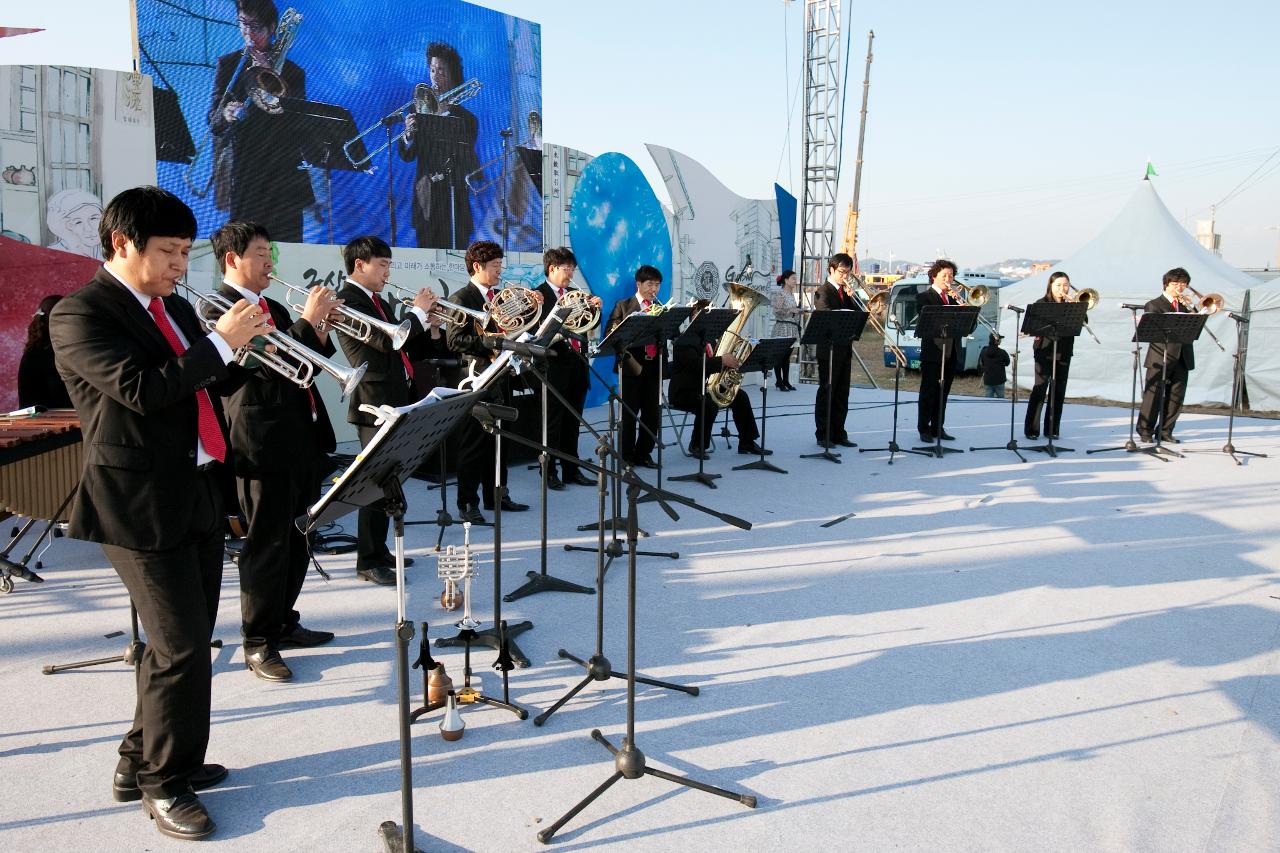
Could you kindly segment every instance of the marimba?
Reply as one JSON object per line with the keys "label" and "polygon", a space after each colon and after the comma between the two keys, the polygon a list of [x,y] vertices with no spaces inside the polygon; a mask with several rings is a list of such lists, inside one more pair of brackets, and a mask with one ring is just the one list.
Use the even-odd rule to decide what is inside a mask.
{"label": "marimba", "polygon": [[[0,592],[10,592],[13,586],[10,575],[16,575],[38,583],[43,579],[25,567],[28,560],[56,523],[62,520],[69,498],[80,479],[82,468],[82,443],[79,420],[74,410],[53,410],[33,417],[0,417],[0,519],[20,514],[28,519],[0,554]],[[45,530],[21,561],[16,564],[8,559],[9,552],[39,519],[48,522]]]}

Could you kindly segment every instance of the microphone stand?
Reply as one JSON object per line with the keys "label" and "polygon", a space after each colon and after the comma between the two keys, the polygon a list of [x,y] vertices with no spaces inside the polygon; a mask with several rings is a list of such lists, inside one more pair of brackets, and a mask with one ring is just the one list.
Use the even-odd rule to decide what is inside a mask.
{"label": "microphone stand", "polygon": [[390,245],[395,246],[397,242],[396,204],[394,190],[394,163],[396,154],[392,129],[400,118],[400,112],[396,111],[383,117],[381,121],[385,129],[387,140],[387,156],[388,180],[387,201],[390,223]]}
{"label": "microphone stand", "polygon": [[[866,452],[887,450],[891,452],[887,464],[892,465],[894,461],[894,455],[898,453],[920,455],[932,455],[927,451],[901,447],[897,442],[899,400],[900,396],[900,383],[902,372],[905,366],[902,358],[895,352],[895,371],[894,394],[891,437],[889,443],[886,447],[874,448],[859,448],[859,453]],[[901,328],[896,320],[886,315],[888,321],[893,323],[895,334],[895,347],[900,353],[900,334]]]}
{"label": "microphone stand", "polygon": [[1017,329],[1021,324],[1021,316],[1026,310],[1017,306],[1009,305],[1008,310],[1014,311],[1017,316],[1014,335],[1015,341],[1015,350],[1012,360],[1013,375],[1011,403],[1010,408],[1010,435],[1008,443],[1002,446],[974,447],[969,448],[971,452],[1006,449],[1014,452],[1023,463],[1028,462],[1020,451],[1015,433],[1016,411],[1018,395],[1018,371],[1020,348],[1020,336]]}
{"label": "microphone stand", "polygon": [[[1132,367],[1130,414],[1129,433],[1126,442],[1122,445],[1103,448],[1094,448],[1085,450],[1087,455],[1097,453],[1121,450],[1131,453],[1139,452],[1150,456],[1163,462],[1169,461],[1162,457],[1158,449],[1154,446],[1143,447],[1137,444],[1134,439],[1136,424],[1138,375],[1141,359],[1141,342],[1136,340],[1135,334]],[[1136,332],[1139,321],[1139,312],[1143,311],[1145,307],[1138,305],[1125,305],[1131,312],[1132,318]]]}
{"label": "microphone stand", "polygon": [[[1233,444],[1233,431],[1234,419],[1241,403],[1244,388],[1245,368],[1248,344],[1248,327],[1251,313],[1249,307],[1250,296],[1247,292],[1241,314],[1227,312],[1229,317],[1236,322],[1236,348],[1234,354],[1232,400],[1229,413],[1227,442],[1220,451],[1229,455],[1237,465],[1243,465],[1243,461],[1237,456],[1249,456],[1267,459],[1267,454],[1240,450]],[[1219,452],[1208,450],[1188,450],[1189,453]]]}

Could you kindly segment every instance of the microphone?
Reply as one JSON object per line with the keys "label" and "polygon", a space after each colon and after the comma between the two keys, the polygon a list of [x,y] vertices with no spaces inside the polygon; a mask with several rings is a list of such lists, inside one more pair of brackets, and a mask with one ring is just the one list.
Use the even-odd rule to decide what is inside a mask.
{"label": "microphone", "polygon": [[485,346],[496,351],[509,351],[528,358],[546,358],[549,354],[546,346],[510,340],[502,337],[486,336],[483,340]]}
{"label": "microphone", "polygon": [[1145,310],[1145,304],[1132,304],[1126,303],[1121,305],[1122,308],[1132,310]]}
{"label": "microphone", "polygon": [[1249,318],[1240,314],[1234,312],[1228,311],[1227,313],[1230,318],[1240,323],[1244,323],[1246,324],[1250,322]]}
{"label": "microphone", "polygon": [[1020,314],[1025,312],[1025,309],[1014,305],[1010,305],[1005,307],[1010,310]]}
{"label": "microphone", "polygon": [[420,360],[418,362],[438,367],[459,367],[462,363],[459,358],[430,358]]}
{"label": "microphone", "polygon": [[496,420],[513,421],[518,420],[518,412],[516,408],[489,402],[477,402],[472,408],[470,414],[486,426],[492,426]]}

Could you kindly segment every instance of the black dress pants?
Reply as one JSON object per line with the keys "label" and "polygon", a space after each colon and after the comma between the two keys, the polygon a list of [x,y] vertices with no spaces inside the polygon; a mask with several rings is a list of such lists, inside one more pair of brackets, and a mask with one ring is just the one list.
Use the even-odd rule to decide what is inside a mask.
{"label": "black dress pants", "polygon": [[[834,358],[830,358],[831,347],[817,346],[815,355],[818,367],[819,379],[815,405],[815,436],[820,441],[829,438],[834,441],[848,439],[845,423],[847,417],[852,356],[851,345],[835,347]],[[827,419],[828,407],[830,411],[829,425]]]}
{"label": "black dress pants", "polygon": [[1044,411],[1045,432],[1054,435],[1059,434],[1062,413],[1070,367],[1070,359],[1058,361],[1053,391],[1052,409],[1048,400],[1048,391],[1053,374],[1053,366],[1051,358],[1040,359],[1035,358],[1035,381],[1029,397],[1024,424],[1024,433],[1029,436],[1038,436],[1041,431],[1041,415]]}
{"label": "black dress pants", "polygon": [[[935,361],[925,361],[920,365],[921,379],[918,407],[918,431],[928,434],[935,434],[943,429],[947,402],[953,382],[955,370],[953,365],[949,365],[941,392],[939,388],[939,380],[943,363]],[[941,414],[939,414],[939,397],[941,393]]]}
{"label": "black dress pants", "polygon": [[[493,503],[495,457],[497,449],[495,436],[485,431],[476,418],[468,416],[454,435],[458,436],[457,479],[457,491],[456,502],[459,509],[463,510],[470,506],[488,505]],[[489,398],[492,402],[510,405],[509,395],[504,385],[491,391]],[[505,487],[507,483],[507,467],[504,460],[501,467],[501,484]]]}
{"label": "black dress pants", "polygon": [[[550,377],[553,385],[565,398],[569,405],[568,410],[555,396],[544,389],[542,393],[547,394],[548,443],[551,447],[565,454],[577,457],[580,424],[577,416],[582,413],[588,388],[586,377],[576,376],[560,378]],[[579,472],[577,464],[560,459],[558,463],[565,478],[575,478]],[[557,462],[553,457],[551,471],[555,470]]]}
{"label": "black dress pants", "polygon": [[[375,565],[383,563],[391,558],[390,550],[386,544],[390,521],[384,510],[364,507],[357,511],[357,569],[371,568]],[[357,425],[358,436],[363,449],[382,427]]]}
{"label": "black dress pants", "polygon": [[[671,405],[679,410],[692,413],[695,417],[694,429],[690,443],[693,448],[705,449],[709,446],[716,419],[720,410],[709,394],[698,395],[695,391],[687,393],[678,393],[670,398]],[[740,388],[729,406],[735,425],[740,445],[756,441],[759,435],[749,398]]]}
{"label": "black dress pants", "polygon": [[135,769],[139,788],[153,798],[171,798],[187,790],[190,775],[204,765],[210,727],[211,683],[210,641],[216,616],[222,576],[224,527],[219,486],[215,473],[198,473],[195,483],[195,504],[184,543],[167,551],[141,551],[103,544],[104,553],[127,588],[145,634],[146,647],[136,672],[137,696],[133,724],[119,746],[119,770]]}
{"label": "black dress pants", "polygon": [[1137,420],[1137,432],[1143,436],[1151,436],[1158,430],[1162,439],[1167,440],[1171,437],[1182,408],[1189,372],[1180,362],[1171,362],[1167,367],[1162,409],[1156,410],[1159,400],[1162,371],[1159,363],[1147,368],[1141,406]]}
{"label": "black dress pants", "polygon": [[[649,456],[656,445],[655,437],[660,427],[660,396],[659,367],[657,359],[639,358],[643,370],[639,376],[631,375],[624,366],[622,373],[622,383],[620,395],[626,405],[622,410],[618,451],[625,460],[634,462]],[[631,411],[639,412],[640,422],[646,429],[640,429]]]}

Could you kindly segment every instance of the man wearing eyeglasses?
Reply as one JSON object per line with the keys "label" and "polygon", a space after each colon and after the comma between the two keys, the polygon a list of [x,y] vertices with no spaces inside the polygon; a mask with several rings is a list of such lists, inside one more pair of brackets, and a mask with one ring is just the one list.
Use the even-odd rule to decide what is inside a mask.
{"label": "man wearing eyeglasses", "polygon": [[[856,446],[849,440],[845,425],[848,408],[852,354],[852,342],[833,346],[817,345],[815,354],[820,378],[815,401],[815,438],[819,445],[828,448],[837,445],[848,447]],[[828,278],[814,293],[813,310],[853,310],[861,307],[848,292],[853,263],[852,257],[846,253],[835,253],[829,260]]]}
{"label": "man wearing eyeglasses", "polygon": [[[237,22],[245,47],[219,58],[207,118],[214,141],[214,197],[217,208],[228,211],[232,220],[253,221],[263,226],[277,242],[303,242],[303,208],[315,202],[308,173],[297,168],[302,159],[301,134],[294,131],[292,119],[286,112],[272,113],[257,105],[250,94],[259,83],[259,71],[272,68],[272,43],[280,17],[273,0],[236,0]],[[305,74],[299,66],[286,58],[278,74],[287,97],[305,99]]]}

